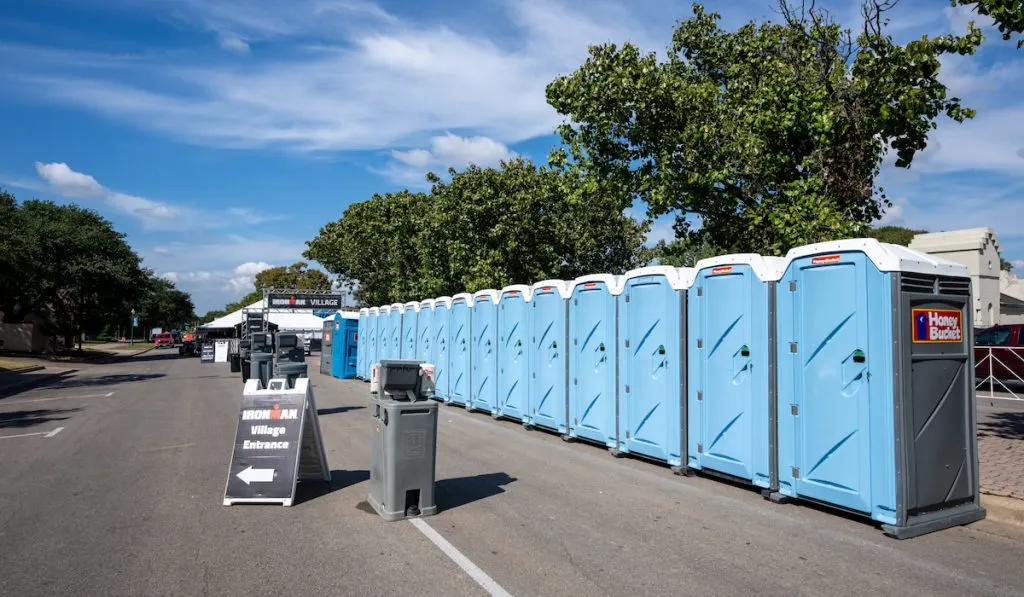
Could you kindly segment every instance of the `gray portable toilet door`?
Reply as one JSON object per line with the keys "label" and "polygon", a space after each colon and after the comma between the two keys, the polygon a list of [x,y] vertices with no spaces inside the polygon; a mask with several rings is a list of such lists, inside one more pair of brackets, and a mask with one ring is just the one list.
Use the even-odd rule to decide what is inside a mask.
{"label": "gray portable toilet door", "polygon": [[332,348],[334,340],[335,326],[336,323],[334,319],[324,322],[322,333],[322,340],[321,359],[320,374],[332,375],[333,361],[333,352]]}
{"label": "gray portable toilet door", "polygon": [[[799,264],[794,292],[795,345],[789,348],[796,351],[795,401],[789,414],[796,417],[796,465],[792,471],[797,494],[862,512],[871,512],[870,390],[867,366],[871,361],[867,353],[869,332],[868,269],[875,269],[863,253],[845,253],[840,260],[829,260],[827,265],[816,265],[811,257]],[[791,291],[780,287],[780,292]]]}

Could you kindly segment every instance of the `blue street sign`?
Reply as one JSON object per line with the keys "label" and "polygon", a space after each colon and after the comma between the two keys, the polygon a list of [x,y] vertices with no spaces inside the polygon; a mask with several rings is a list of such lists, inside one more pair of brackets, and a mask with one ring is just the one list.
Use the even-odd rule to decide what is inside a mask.
{"label": "blue street sign", "polygon": [[138,326],[138,317],[133,315],[132,322],[133,327]]}

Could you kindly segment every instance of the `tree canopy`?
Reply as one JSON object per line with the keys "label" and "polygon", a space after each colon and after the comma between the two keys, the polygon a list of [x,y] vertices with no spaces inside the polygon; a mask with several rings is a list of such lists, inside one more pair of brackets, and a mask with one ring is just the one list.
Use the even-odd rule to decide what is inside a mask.
{"label": "tree canopy", "polygon": [[941,55],[973,53],[982,36],[973,26],[965,36],[924,37],[900,46],[885,33],[881,3],[869,3],[865,29],[855,37],[819,10],[796,11],[783,3],[784,23],[749,23],[732,32],[721,29],[718,15],[694,3],[692,17],[678,23],[665,61],[630,44],[592,46],[589,58],[578,70],[549,84],[547,101],[568,120],[558,130],[564,145],[552,152],[553,163],[572,164],[585,174],[623,188],[648,205],[650,217],[673,212],[697,217],[699,231],[683,223],[676,233],[718,246],[735,245],[738,250],[777,254],[799,244],[859,235],[891,205],[874,182],[887,150],[895,154],[897,167],[909,167],[941,115],[959,122],[974,115],[937,80]]}
{"label": "tree canopy", "polygon": [[1017,49],[1024,47],[1024,11],[1024,0],[951,0],[952,6],[964,6],[969,7],[978,13],[993,18],[1004,40],[1010,41],[1014,35],[1021,36],[1017,41]]}
{"label": "tree canopy", "polygon": [[80,333],[96,333],[105,326],[128,320],[130,308],[134,308],[153,321],[176,326],[192,317],[191,298],[168,281],[154,278],[152,272],[142,267],[141,260],[111,223],[94,211],[74,205],[58,205],[50,201],[29,200],[19,204],[11,194],[0,191],[0,214],[4,223],[0,228],[0,309],[6,323],[21,323],[34,315],[46,333],[63,335],[69,347]]}
{"label": "tree canopy", "polygon": [[317,237],[309,241],[304,256],[322,263],[329,271],[360,283],[355,295],[361,304],[378,305],[521,283],[531,283],[546,278],[569,278],[597,271],[619,272],[645,263],[644,238],[648,226],[622,212],[629,204],[629,197],[578,177],[570,170],[543,168],[519,157],[494,168],[469,167],[462,171],[449,170],[450,180],[446,182],[434,174],[429,177],[433,185],[430,193],[399,192],[377,195],[348,207],[340,219],[323,227]]}

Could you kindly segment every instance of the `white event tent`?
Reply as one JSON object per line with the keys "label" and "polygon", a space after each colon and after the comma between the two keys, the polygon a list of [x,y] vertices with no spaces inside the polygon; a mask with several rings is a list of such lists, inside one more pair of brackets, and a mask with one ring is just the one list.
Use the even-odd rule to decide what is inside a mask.
{"label": "white event tent", "polygon": [[[271,310],[267,314],[268,323],[275,325],[279,331],[313,331],[318,332],[322,331],[324,319],[313,314],[312,310],[278,311]],[[243,311],[262,311],[265,302],[261,300],[223,316],[201,326],[200,329],[210,330],[225,329],[232,329],[242,324],[244,319]]]}

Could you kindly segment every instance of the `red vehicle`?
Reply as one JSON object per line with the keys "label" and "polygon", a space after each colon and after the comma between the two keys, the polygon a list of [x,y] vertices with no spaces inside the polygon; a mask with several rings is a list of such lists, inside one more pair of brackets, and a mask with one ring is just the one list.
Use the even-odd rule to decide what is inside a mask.
{"label": "red vehicle", "polygon": [[977,381],[981,382],[991,377],[1001,381],[1011,381],[1024,382],[1024,324],[1010,324],[991,327],[976,333],[974,354],[975,362],[975,374]]}
{"label": "red vehicle", "polygon": [[174,339],[171,333],[167,332],[156,334],[153,337],[153,342],[156,348],[174,348]]}

